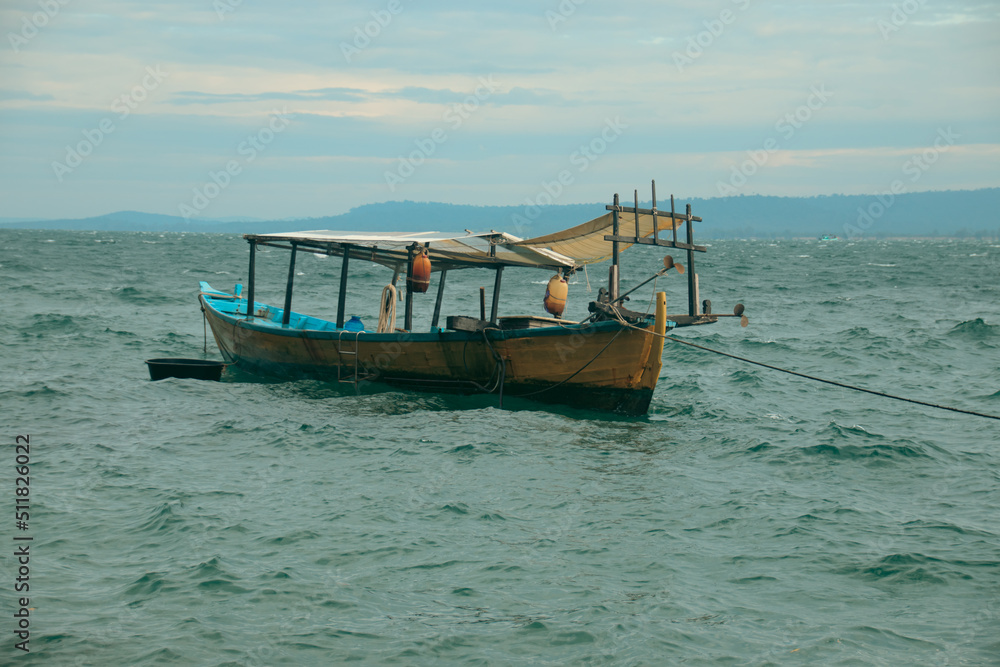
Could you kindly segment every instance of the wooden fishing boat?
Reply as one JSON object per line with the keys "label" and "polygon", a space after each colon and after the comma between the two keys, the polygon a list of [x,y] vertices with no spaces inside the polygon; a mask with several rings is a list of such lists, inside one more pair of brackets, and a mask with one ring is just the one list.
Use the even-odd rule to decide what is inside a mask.
{"label": "wooden fishing boat", "polygon": [[[694,244],[690,206],[684,214],[663,211],[656,210],[654,182],[652,209],[633,207],[621,206],[616,195],[606,214],[569,230],[525,240],[503,232],[453,234],[431,233],[359,233],[327,230],[269,234],[246,234],[250,252],[246,294],[238,284],[232,294],[219,291],[202,281],[199,302],[225,361],[247,371],[271,376],[312,378],[355,385],[371,382],[431,391],[496,394],[500,397],[513,396],[635,415],[646,414],[659,377],[665,334],[674,327],[713,323],[721,316],[710,312],[710,302],[699,303],[692,253],[707,250]],[[590,305],[591,316],[579,322],[561,319],[558,294],[545,300],[556,316],[519,315],[499,317],[499,299],[503,273],[506,268],[543,269],[569,276],[584,265],[611,259],[608,285]],[[655,313],[629,311],[622,306],[628,294],[619,292],[619,253],[633,244],[685,249],[688,263],[688,314],[667,314],[665,293],[657,292]],[[292,311],[296,255],[301,251],[342,258],[336,322],[309,316]],[[358,260],[380,264],[393,271],[378,308],[382,316],[377,330],[365,330],[345,317],[350,262]],[[494,271],[494,284],[488,318],[484,291],[480,290],[480,317],[451,315],[439,326],[447,273],[461,269]],[[262,245],[291,251],[283,309],[254,300],[256,249]],[[437,296],[430,326],[421,332],[413,329],[413,297],[427,290],[428,269],[437,273]],[[395,326],[395,285],[406,272],[404,323],[400,329]],[[672,269],[682,274],[685,268],[668,256],[656,277]],[[677,240],[679,227],[686,226],[686,241]],[[733,314],[746,321],[739,305]]]}

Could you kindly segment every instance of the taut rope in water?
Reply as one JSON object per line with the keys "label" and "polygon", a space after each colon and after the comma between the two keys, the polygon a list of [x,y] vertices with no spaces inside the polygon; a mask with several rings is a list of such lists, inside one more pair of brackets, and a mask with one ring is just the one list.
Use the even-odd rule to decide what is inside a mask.
{"label": "taut rope in water", "polygon": [[996,420],[1000,420],[1000,416],[931,403],[881,392],[818,377],[786,369],[713,349],[667,335],[663,335],[664,339],[690,346],[698,349],[777,371],[815,381],[843,388],[933,408],[987,418]]}
{"label": "taut rope in water", "polygon": [[[996,420],[1000,420],[999,416],[932,403],[894,395],[805,374],[713,349],[674,337],[645,329],[640,330],[659,336],[667,340],[762,367],[811,380],[851,390],[942,410],[971,415]],[[628,323],[619,314],[617,318],[620,323],[631,328],[639,330],[640,328]]]}

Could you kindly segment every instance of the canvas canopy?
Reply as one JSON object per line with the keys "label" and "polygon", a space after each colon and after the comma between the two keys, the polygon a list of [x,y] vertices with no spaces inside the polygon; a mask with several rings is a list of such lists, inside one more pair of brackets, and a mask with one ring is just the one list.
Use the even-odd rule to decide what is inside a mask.
{"label": "canvas canopy", "polygon": [[[334,230],[319,230],[271,234],[248,234],[243,238],[270,245],[281,245],[295,243],[297,247],[339,256],[349,251],[350,257],[375,262],[394,268],[403,267],[413,243],[428,249],[434,270],[495,266],[499,265],[573,270],[581,266],[606,260],[612,255],[612,243],[603,237],[613,234],[613,218],[610,212],[586,223],[558,232],[529,239],[524,239],[502,232],[457,235],[437,232],[383,232],[375,233]],[[619,229],[622,236],[636,236],[635,216],[631,213],[619,213]],[[650,237],[653,233],[653,215],[640,213],[638,220],[638,237]],[[657,226],[662,234],[681,224],[683,220],[673,220],[668,215],[657,215]],[[628,248],[631,244],[620,242],[619,251]]]}
{"label": "canvas canopy", "polygon": [[[605,235],[613,235],[613,212],[608,213],[590,221],[562,231],[517,242],[515,245],[554,252],[570,258],[578,265],[590,264],[606,260],[612,256],[612,242],[605,240]],[[640,213],[638,221],[639,233],[636,234],[635,214],[631,213],[619,213],[619,234],[625,236],[638,236],[642,238],[653,236],[653,215]],[[669,214],[656,216],[657,229],[662,233],[684,224],[682,219],[672,220]],[[619,252],[633,244],[619,243]]]}

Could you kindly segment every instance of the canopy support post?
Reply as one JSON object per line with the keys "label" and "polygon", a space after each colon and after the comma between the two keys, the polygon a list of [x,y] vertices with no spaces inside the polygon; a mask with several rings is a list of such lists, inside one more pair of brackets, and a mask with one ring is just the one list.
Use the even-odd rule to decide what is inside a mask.
{"label": "canopy support post", "polygon": [[492,296],[492,300],[490,322],[495,325],[497,323],[498,307],[499,298],[503,268],[503,264],[496,267],[496,274]]}
{"label": "canopy support post", "polygon": [[673,241],[676,246],[678,237],[677,232],[678,222],[677,224],[676,216],[674,198],[673,194],[671,194],[671,220],[673,236]]}
{"label": "canopy support post", "polygon": [[408,247],[407,264],[407,277],[406,284],[407,288],[406,293],[405,305],[404,328],[407,332],[412,331],[413,270],[414,257],[418,244],[415,243]]}
{"label": "canopy support post", "polygon": [[614,198],[613,221],[613,234],[616,240],[612,241],[612,264],[609,270],[609,284],[608,288],[609,296],[612,301],[616,300],[618,296],[619,286],[619,243],[617,240],[619,233],[619,194],[615,193]]}
{"label": "canopy support post", "polygon": [[634,213],[635,235],[636,238],[640,238],[643,236],[640,232],[639,209],[638,191],[635,188],[634,193]]}
{"label": "canopy support post", "polygon": [[297,250],[297,245],[293,240],[291,243],[291,252],[286,289],[282,323],[282,327],[287,327],[290,321],[293,287],[295,272],[295,265]]}
{"label": "canopy support post", "polygon": [[250,240],[250,246],[247,293],[247,310],[246,315],[247,319],[252,319],[254,314],[255,267],[255,262],[256,240]]}
{"label": "canopy support post", "polygon": [[[656,197],[655,180],[652,180],[652,212],[653,230],[654,240],[658,242],[658,231],[657,208]],[[636,208],[638,208],[638,204],[636,204]]]}
{"label": "canopy support post", "polygon": [[431,325],[432,329],[437,328],[439,320],[442,303],[447,272],[447,269],[443,269],[440,273],[439,283]]}
{"label": "canopy support post", "polygon": [[688,250],[687,248],[688,291],[689,315],[694,317],[697,313],[697,288],[695,279],[694,253],[691,247],[694,245],[693,236],[693,230],[691,210],[691,204],[686,204],[686,229]]}
{"label": "canopy support post", "polygon": [[348,277],[349,263],[350,245],[345,244],[343,247],[343,255],[340,280],[338,298],[337,320],[336,325],[338,329],[343,329],[345,321],[347,283]]}

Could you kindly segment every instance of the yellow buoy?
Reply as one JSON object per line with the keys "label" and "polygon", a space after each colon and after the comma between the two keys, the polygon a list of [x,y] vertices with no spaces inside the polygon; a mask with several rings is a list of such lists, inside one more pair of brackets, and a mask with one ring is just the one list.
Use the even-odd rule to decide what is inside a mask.
{"label": "yellow buoy", "polygon": [[543,303],[545,310],[557,318],[561,317],[565,307],[568,293],[568,283],[561,275],[557,274],[550,279],[548,283]]}

